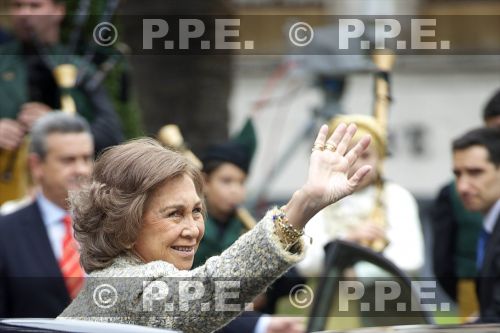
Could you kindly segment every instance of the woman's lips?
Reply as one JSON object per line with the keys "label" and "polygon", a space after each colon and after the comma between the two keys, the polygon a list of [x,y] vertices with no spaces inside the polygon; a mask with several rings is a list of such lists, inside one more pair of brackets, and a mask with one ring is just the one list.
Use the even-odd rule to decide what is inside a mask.
{"label": "woman's lips", "polygon": [[172,249],[182,256],[190,256],[194,255],[195,246],[171,246]]}

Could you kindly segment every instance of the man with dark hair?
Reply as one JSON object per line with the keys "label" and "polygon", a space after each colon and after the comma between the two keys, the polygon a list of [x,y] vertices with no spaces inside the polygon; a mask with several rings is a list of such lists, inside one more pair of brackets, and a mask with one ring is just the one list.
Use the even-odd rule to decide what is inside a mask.
{"label": "man with dark hair", "polygon": [[[482,224],[482,217],[480,213],[467,210],[460,199],[456,188],[456,184],[453,180],[440,189],[430,213],[432,224],[434,240],[432,250],[434,275],[442,288],[450,297],[458,303],[459,314],[462,321],[467,321],[468,317],[478,312],[478,304],[475,289],[475,278],[477,274],[476,265],[476,244]],[[484,125],[491,128],[500,128],[500,90],[489,99],[482,112]]]}
{"label": "man with dark hair", "polygon": [[[56,74],[56,68],[61,74],[64,64],[66,80],[70,81],[79,75],[78,70],[82,68],[91,68],[90,64],[80,57],[70,54],[60,43],[61,26],[66,14],[65,1],[49,0],[10,0],[9,9],[15,40],[0,47],[0,122],[0,204],[6,201],[18,199],[26,193],[25,165],[26,161],[26,134],[30,132],[33,123],[42,116],[53,110],[75,111],[89,121],[95,146],[97,152],[109,146],[117,144],[123,139],[120,123],[104,88],[100,86],[91,92],[83,85],[62,87]],[[94,71],[88,69],[78,81],[85,82]]]}
{"label": "man with dark hair", "polygon": [[491,128],[481,128],[470,131],[453,142],[453,171],[455,175],[457,191],[466,209],[480,213],[484,216],[483,225],[477,244],[477,258],[476,265],[478,270],[477,293],[480,310],[480,321],[485,322],[500,322],[500,264],[498,260],[500,249],[500,206],[500,130]]}
{"label": "man with dark hair", "polygon": [[500,90],[498,90],[489,101],[485,107],[483,111],[483,119],[487,127],[495,127],[499,128],[500,126]]}
{"label": "man with dark hair", "polygon": [[73,235],[67,199],[69,191],[79,189],[90,176],[92,170],[94,150],[89,126],[85,120],[78,116],[72,116],[59,112],[51,112],[37,121],[32,128],[29,160],[32,176],[40,188],[34,203],[11,214],[0,218],[0,318],[11,317],[57,317],[76,295],[83,284],[84,273],[79,263],[79,255]]}

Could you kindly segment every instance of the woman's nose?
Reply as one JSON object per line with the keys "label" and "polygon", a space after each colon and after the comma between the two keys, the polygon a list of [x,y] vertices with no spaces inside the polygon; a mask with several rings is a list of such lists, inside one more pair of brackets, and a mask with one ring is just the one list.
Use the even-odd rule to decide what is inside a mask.
{"label": "woman's nose", "polygon": [[189,218],[186,222],[181,234],[182,237],[193,238],[197,238],[199,234],[199,230],[197,226],[197,224],[195,220],[191,218]]}

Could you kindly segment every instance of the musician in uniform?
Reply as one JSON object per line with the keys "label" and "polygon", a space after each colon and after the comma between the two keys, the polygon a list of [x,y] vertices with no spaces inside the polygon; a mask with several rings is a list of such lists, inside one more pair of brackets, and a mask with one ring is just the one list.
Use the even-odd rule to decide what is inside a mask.
{"label": "musician in uniform", "polygon": [[[345,115],[334,118],[332,125],[340,122],[353,123],[358,126],[358,135],[353,140],[359,139],[359,135],[369,133],[372,137],[372,144],[360,158],[360,163],[369,164],[377,171],[363,181],[358,191],[348,198],[326,208],[314,217],[306,228],[305,233],[315,239],[304,260],[296,266],[303,275],[308,277],[320,275],[323,271],[325,258],[324,245],[338,238],[354,242],[381,253],[409,275],[413,276],[417,275],[424,262],[423,239],[416,200],[407,190],[397,184],[382,178],[382,163],[386,155],[387,143],[386,133],[374,117],[361,115]],[[377,276],[373,270],[360,269],[357,276]]]}
{"label": "musician in uniform", "polygon": [[[16,38],[11,42],[0,47],[0,118],[0,204],[8,200],[20,198],[25,194],[27,186],[26,157],[27,135],[35,121],[48,112],[59,109],[68,112],[77,112],[90,122],[96,153],[105,148],[119,143],[123,137],[120,123],[104,89],[100,87],[88,92],[83,85],[74,86],[79,69],[86,68],[85,73],[92,76],[92,67],[82,58],[68,53],[60,42],[60,29],[66,13],[65,1],[59,0],[11,0],[9,4],[13,30]],[[84,78],[78,81],[86,82]]]}
{"label": "musician in uniform", "polygon": [[[417,276],[424,262],[424,243],[416,200],[409,191],[397,184],[383,178],[383,162],[387,154],[387,136],[383,126],[375,117],[364,115],[346,115],[335,117],[330,124],[345,123],[353,123],[358,127],[358,131],[352,142],[358,142],[362,135],[369,134],[372,138],[372,144],[360,157],[357,163],[369,164],[375,171],[365,178],[357,191],[350,197],[326,207],[313,218],[305,229],[305,234],[314,239],[303,261],[297,264],[298,271],[308,278],[321,275],[325,268],[325,245],[336,239],[353,242],[380,253],[410,276]],[[376,312],[374,305],[377,300],[375,284],[378,279],[390,278],[383,269],[365,261],[359,261],[343,273],[347,278],[355,277],[363,281],[365,290],[364,299],[371,307],[351,316],[360,316],[360,325],[364,327],[412,324],[419,324],[421,319],[415,316],[403,316],[395,302],[385,302],[383,316]],[[410,300],[410,294],[406,288],[402,288],[399,300]],[[339,303],[343,301],[340,295]]]}
{"label": "musician in uniform", "polygon": [[[240,236],[254,227],[256,222],[250,214],[240,206],[244,203],[246,196],[245,184],[254,152],[256,148],[256,134],[250,118],[238,135],[230,141],[208,147],[201,158],[205,180],[205,190],[207,210],[205,221],[205,233],[200,243],[194,259],[193,268],[203,265],[208,258],[219,255],[233,244]],[[280,316],[271,316],[258,312],[245,312],[219,331],[217,333],[249,332],[258,333],[300,333],[304,331],[301,321],[297,318],[288,318]],[[270,289],[283,289],[279,282]],[[277,301],[268,296],[266,302]],[[283,281],[282,277],[277,281]]]}
{"label": "musician in uniform", "polygon": [[210,146],[201,157],[206,185],[206,193],[207,214],[205,222],[205,234],[195,256],[193,267],[201,266],[209,257],[220,254],[243,234],[254,226],[255,222],[250,215],[243,216],[238,208],[242,205],[245,199],[245,184],[251,162],[256,146],[256,140],[254,128],[250,119],[236,138],[227,142]]}

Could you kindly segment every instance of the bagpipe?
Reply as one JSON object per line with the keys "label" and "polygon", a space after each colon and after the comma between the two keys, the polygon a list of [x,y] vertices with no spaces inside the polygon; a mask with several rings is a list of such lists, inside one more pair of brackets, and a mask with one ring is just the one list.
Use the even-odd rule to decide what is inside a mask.
{"label": "bagpipe", "polygon": [[[41,59],[43,64],[52,74],[60,95],[59,110],[74,115],[79,111],[74,98],[71,93],[75,88],[82,89],[92,103],[93,93],[102,83],[107,75],[118,62],[117,57],[111,56],[97,66],[93,66],[93,61],[99,51],[94,42],[82,43],[83,30],[90,16],[92,0],[80,0],[75,11],[71,16],[73,20],[68,40],[60,57],[54,57],[51,50],[41,42],[34,31],[31,35],[31,44]],[[19,199],[26,195],[30,183],[27,162],[29,139],[29,133],[26,133],[21,145],[14,151],[0,150],[0,205],[7,201]],[[119,0],[107,0],[99,19],[100,23],[110,21],[118,8]],[[83,57],[79,67],[71,60],[77,57]],[[86,45],[85,49],[78,49],[78,45]],[[33,93],[29,95],[40,95]]]}

